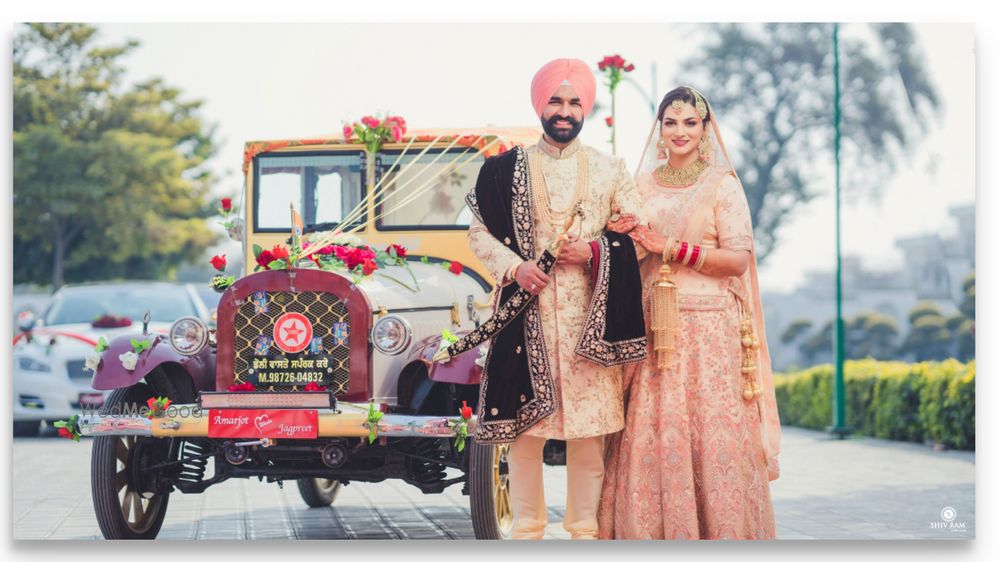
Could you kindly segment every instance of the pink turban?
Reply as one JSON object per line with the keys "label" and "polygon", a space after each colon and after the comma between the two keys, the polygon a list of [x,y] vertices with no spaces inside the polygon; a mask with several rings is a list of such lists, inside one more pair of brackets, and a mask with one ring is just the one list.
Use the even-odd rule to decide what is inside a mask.
{"label": "pink turban", "polygon": [[531,101],[537,115],[541,117],[543,111],[549,100],[558,88],[566,81],[572,86],[581,102],[584,116],[588,116],[595,102],[596,92],[596,83],[593,75],[587,64],[583,61],[578,59],[556,59],[544,65],[534,76],[531,86]]}

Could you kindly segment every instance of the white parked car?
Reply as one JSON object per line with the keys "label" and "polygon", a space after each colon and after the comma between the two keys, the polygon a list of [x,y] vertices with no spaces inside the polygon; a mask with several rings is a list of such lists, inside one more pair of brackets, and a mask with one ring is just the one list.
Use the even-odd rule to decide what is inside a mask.
{"label": "white parked car", "polygon": [[54,294],[47,310],[41,318],[22,313],[19,319],[20,333],[14,338],[13,357],[13,430],[15,436],[37,436],[42,421],[54,422],[81,413],[82,407],[102,405],[108,391],[94,390],[91,385],[93,371],[85,368],[85,359],[102,336],[108,341],[119,334],[141,332],[143,315],[149,309],[151,319],[148,328],[151,333],[166,333],[173,322],[182,316],[194,316],[208,321],[210,313],[192,285],[150,281],[83,284],[63,287]]}

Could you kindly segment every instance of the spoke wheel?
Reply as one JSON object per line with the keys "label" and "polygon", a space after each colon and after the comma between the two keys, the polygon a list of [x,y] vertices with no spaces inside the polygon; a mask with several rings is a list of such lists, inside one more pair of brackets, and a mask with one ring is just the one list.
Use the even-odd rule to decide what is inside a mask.
{"label": "spoke wheel", "polygon": [[[104,537],[108,539],[151,539],[156,537],[165,517],[170,491],[157,490],[150,471],[145,468],[165,460],[169,442],[164,439],[134,436],[98,436],[93,439],[91,480],[92,484],[92,496],[98,523]],[[119,406],[115,410],[122,412],[131,411],[126,405],[142,405],[154,394],[144,383],[114,391],[106,402],[106,407]]]}
{"label": "spoke wheel", "polygon": [[510,493],[510,486],[507,459],[510,445],[491,445],[472,442],[471,446],[468,476],[469,480],[470,504],[475,535],[477,539],[504,539],[509,537],[513,526],[513,514]]}

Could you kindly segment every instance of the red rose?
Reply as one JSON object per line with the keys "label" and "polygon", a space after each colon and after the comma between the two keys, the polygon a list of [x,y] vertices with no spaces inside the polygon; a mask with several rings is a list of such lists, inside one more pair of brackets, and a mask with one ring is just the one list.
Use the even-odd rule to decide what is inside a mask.
{"label": "red rose", "polygon": [[391,246],[386,248],[386,253],[391,253],[389,248],[394,248],[398,258],[405,258],[407,252],[406,248],[396,244],[391,244]]}
{"label": "red rose", "polygon": [[607,126],[611,127],[612,125],[613,127],[613,117],[609,116],[605,119]]}
{"label": "red rose", "polygon": [[449,267],[449,271],[456,275],[460,275],[463,270],[463,266],[460,262],[452,261]]}
{"label": "red rose", "polygon": [[391,128],[391,132],[393,140],[398,143],[402,140],[403,136],[403,132],[402,128],[397,125],[395,125]]}
{"label": "red rose", "polygon": [[315,253],[322,255],[329,255],[334,253],[335,249],[336,248],[332,245],[322,247]]}
{"label": "red rose", "polygon": [[632,65],[631,63],[624,67],[625,72],[632,72],[634,69],[635,68],[633,63]]}
{"label": "red rose", "polygon": [[352,126],[346,124],[343,128],[343,135],[345,139],[345,140],[349,140],[353,134],[353,130]]}
{"label": "red rose", "polygon": [[361,119],[362,124],[369,128],[374,129],[378,127],[380,123],[378,119],[372,116],[366,116]]}
{"label": "red rose", "polygon": [[257,264],[266,269],[268,268],[269,263],[275,259],[274,255],[272,254],[270,250],[263,250],[257,257]]}
{"label": "red rose", "polygon": [[378,267],[374,260],[369,259],[365,259],[362,264],[362,271],[365,276],[369,275],[379,268]]}
{"label": "red rose", "polygon": [[232,209],[232,199],[227,197],[221,199],[221,207],[224,212],[230,212]]}
{"label": "red rose", "polygon": [[222,255],[217,255],[211,258],[210,262],[213,267],[220,272],[224,270],[227,264],[226,259],[224,254]]}
{"label": "red rose", "polygon": [[599,62],[597,66],[600,71],[604,71],[606,69],[606,65],[603,60],[602,62]]}
{"label": "red rose", "polygon": [[466,420],[471,419],[473,412],[471,407],[467,406],[466,400],[462,402],[462,407],[460,410],[461,417]]}
{"label": "red rose", "polygon": [[284,245],[278,244],[272,248],[271,253],[274,259],[282,259],[289,260],[289,255],[288,250]]}
{"label": "red rose", "polygon": [[73,434],[68,429],[64,427],[60,427],[58,430],[58,435],[61,437],[69,439],[73,439]]}

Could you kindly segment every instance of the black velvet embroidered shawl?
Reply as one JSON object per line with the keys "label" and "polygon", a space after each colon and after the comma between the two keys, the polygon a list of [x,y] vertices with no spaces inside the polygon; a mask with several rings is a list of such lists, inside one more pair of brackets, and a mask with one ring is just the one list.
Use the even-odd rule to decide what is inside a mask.
{"label": "black velvet embroidered shawl", "polygon": [[[523,312],[494,336],[487,357],[479,397],[478,420],[474,437],[481,443],[508,443],[557,409],[557,399],[549,358],[542,331],[538,302],[534,299]],[[646,354],[645,324],[642,311],[640,274],[632,240],[626,235],[607,233],[599,240],[601,251],[593,266],[600,268],[588,320],[576,349],[577,353],[606,367],[644,359]],[[530,185],[525,152],[519,146],[503,154],[488,159],[481,168],[476,185],[466,198],[469,207],[494,238],[502,241],[524,260],[536,260]],[[506,303],[519,288],[515,282],[500,289],[499,304]]]}

